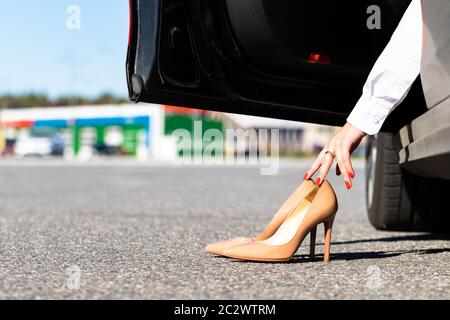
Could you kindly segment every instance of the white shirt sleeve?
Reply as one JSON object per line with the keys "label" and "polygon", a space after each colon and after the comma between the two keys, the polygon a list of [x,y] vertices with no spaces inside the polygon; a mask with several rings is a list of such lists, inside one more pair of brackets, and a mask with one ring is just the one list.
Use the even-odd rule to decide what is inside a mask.
{"label": "white shirt sleeve", "polygon": [[379,131],[386,118],[403,100],[407,95],[411,86],[420,73],[420,67],[422,51],[422,12],[420,0],[412,0],[412,1],[391,38],[390,41],[378,59],[370,73],[364,86],[362,95],[347,119],[347,122],[364,132],[370,135],[375,134]]}

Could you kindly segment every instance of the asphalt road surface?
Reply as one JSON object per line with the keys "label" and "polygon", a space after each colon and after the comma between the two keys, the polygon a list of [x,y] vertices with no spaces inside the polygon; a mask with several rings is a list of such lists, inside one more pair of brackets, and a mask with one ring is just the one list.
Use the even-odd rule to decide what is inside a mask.
{"label": "asphalt road surface", "polygon": [[[327,266],[319,259],[311,262],[307,256],[308,243],[303,244],[292,263],[276,264],[242,262],[208,255],[204,251],[204,246],[211,241],[243,235],[255,235],[299,182],[308,162],[299,161],[297,165],[285,165],[275,176],[261,176],[258,168],[242,167],[194,167],[151,165],[62,165],[16,164],[0,165],[0,299],[86,298],[145,299],[351,299],[450,298],[450,236],[413,233],[379,232],[370,227],[365,211],[363,165],[358,165],[357,180],[353,189],[346,192],[342,182],[333,176],[331,181],[337,191],[340,207],[333,232],[332,261]],[[317,252],[322,253],[322,241],[318,241]],[[323,235],[321,227],[317,237]]]}

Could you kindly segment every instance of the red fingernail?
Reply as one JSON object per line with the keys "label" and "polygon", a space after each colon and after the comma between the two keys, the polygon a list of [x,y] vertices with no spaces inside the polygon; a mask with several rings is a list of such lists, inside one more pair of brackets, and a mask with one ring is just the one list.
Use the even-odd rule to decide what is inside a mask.
{"label": "red fingernail", "polygon": [[351,171],[349,174],[349,176],[352,180],[355,176]]}
{"label": "red fingernail", "polygon": [[305,173],[304,177],[303,178],[305,181],[307,179],[308,173]]}
{"label": "red fingernail", "polygon": [[350,182],[348,181],[345,182],[345,184],[348,191],[352,186]]}
{"label": "red fingernail", "polygon": [[318,178],[317,178],[315,183],[318,185],[320,185],[320,184],[322,180],[319,176]]}

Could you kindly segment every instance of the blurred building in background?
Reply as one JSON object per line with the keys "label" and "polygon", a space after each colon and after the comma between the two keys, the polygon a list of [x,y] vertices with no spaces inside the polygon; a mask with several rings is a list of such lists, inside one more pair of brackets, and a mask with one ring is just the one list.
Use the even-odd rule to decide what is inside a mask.
{"label": "blurred building in background", "polygon": [[[42,157],[57,156],[69,159],[87,160],[100,157],[132,157],[141,160],[173,160],[181,156],[177,140],[174,133],[181,129],[188,133],[192,140],[192,148],[189,152],[194,152],[194,146],[205,146],[194,142],[199,139],[203,141],[205,132],[211,129],[224,134],[223,150],[219,152],[236,154],[236,146],[226,134],[227,129],[246,131],[252,130],[256,134],[262,130],[278,129],[280,156],[297,156],[306,155],[320,151],[332,135],[336,132],[336,128],[292,121],[225,113],[204,111],[196,109],[146,104],[120,104],[113,105],[76,106],[3,109],[0,113],[0,152],[5,157],[24,157],[35,156]],[[243,148],[255,147],[248,145]]]}
{"label": "blurred building in background", "polygon": [[[314,127],[307,123],[261,117],[227,113],[213,112],[212,117],[222,120],[225,128],[248,130],[254,130],[257,134],[262,130],[267,130],[270,134],[270,130],[274,129],[278,129],[279,141],[279,149],[280,155],[287,156],[298,156],[314,152],[317,148],[316,144],[310,142],[306,144],[305,137],[311,137],[310,130]],[[334,131],[334,129],[330,130],[327,126],[326,133]],[[322,142],[320,138],[317,143],[321,144]]]}
{"label": "blurred building in background", "polygon": [[159,136],[163,129],[163,112],[159,106],[126,104],[122,105],[80,106],[7,109],[1,110],[0,119],[4,149],[3,154],[21,157],[32,156],[62,156],[69,158],[89,159],[99,155],[126,155],[143,159],[147,159],[152,156],[151,152],[158,150],[160,141]]}

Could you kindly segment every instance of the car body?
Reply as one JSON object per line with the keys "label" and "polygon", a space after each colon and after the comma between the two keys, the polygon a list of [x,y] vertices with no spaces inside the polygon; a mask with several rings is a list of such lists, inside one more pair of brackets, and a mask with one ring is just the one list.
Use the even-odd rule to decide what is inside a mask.
{"label": "car body", "polygon": [[[425,22],[424,40],[425,44],[423,52],[421,74],[426,102],[426,111],[400,130],[399,134],[401,150],[400,155],[400,163],[409,170],[423,176],[450,179],[450,71],[450,3],[445,0],[423,1],[423,14]],[[440,159],[432,159],[434,157]]]}
{"label": "car body", "polygon": [[[141,101],[271,117],[330,125],[342,125],[358,99],[370,69],[385,46],[411,0],[340,2],[327,1],[307,2],[288,0],[281,2],[273,0],[148,0],[130,0],[131,19],[127,69],[130,100]],[[380,134],[369,138],[367,153],[367,206],[372,224],[379,229],[422,230],[436,230],[442,226],[442,217],[435,219],[424,200],[415,201],[417,185],[437,183],[442,190],[448,190],[450,143],[449,98],[449,16],[450,3],[445,0],[423,2],[426,33],[421,77],[415,82],[402,106],[391,113]],[[382,17],[382,28],[369,28],[367,22],[373,6],[379,7]],[[435,196],[428,196],[426,202],[435,202]],[[418,212],[418,207],[427,207]]]}

